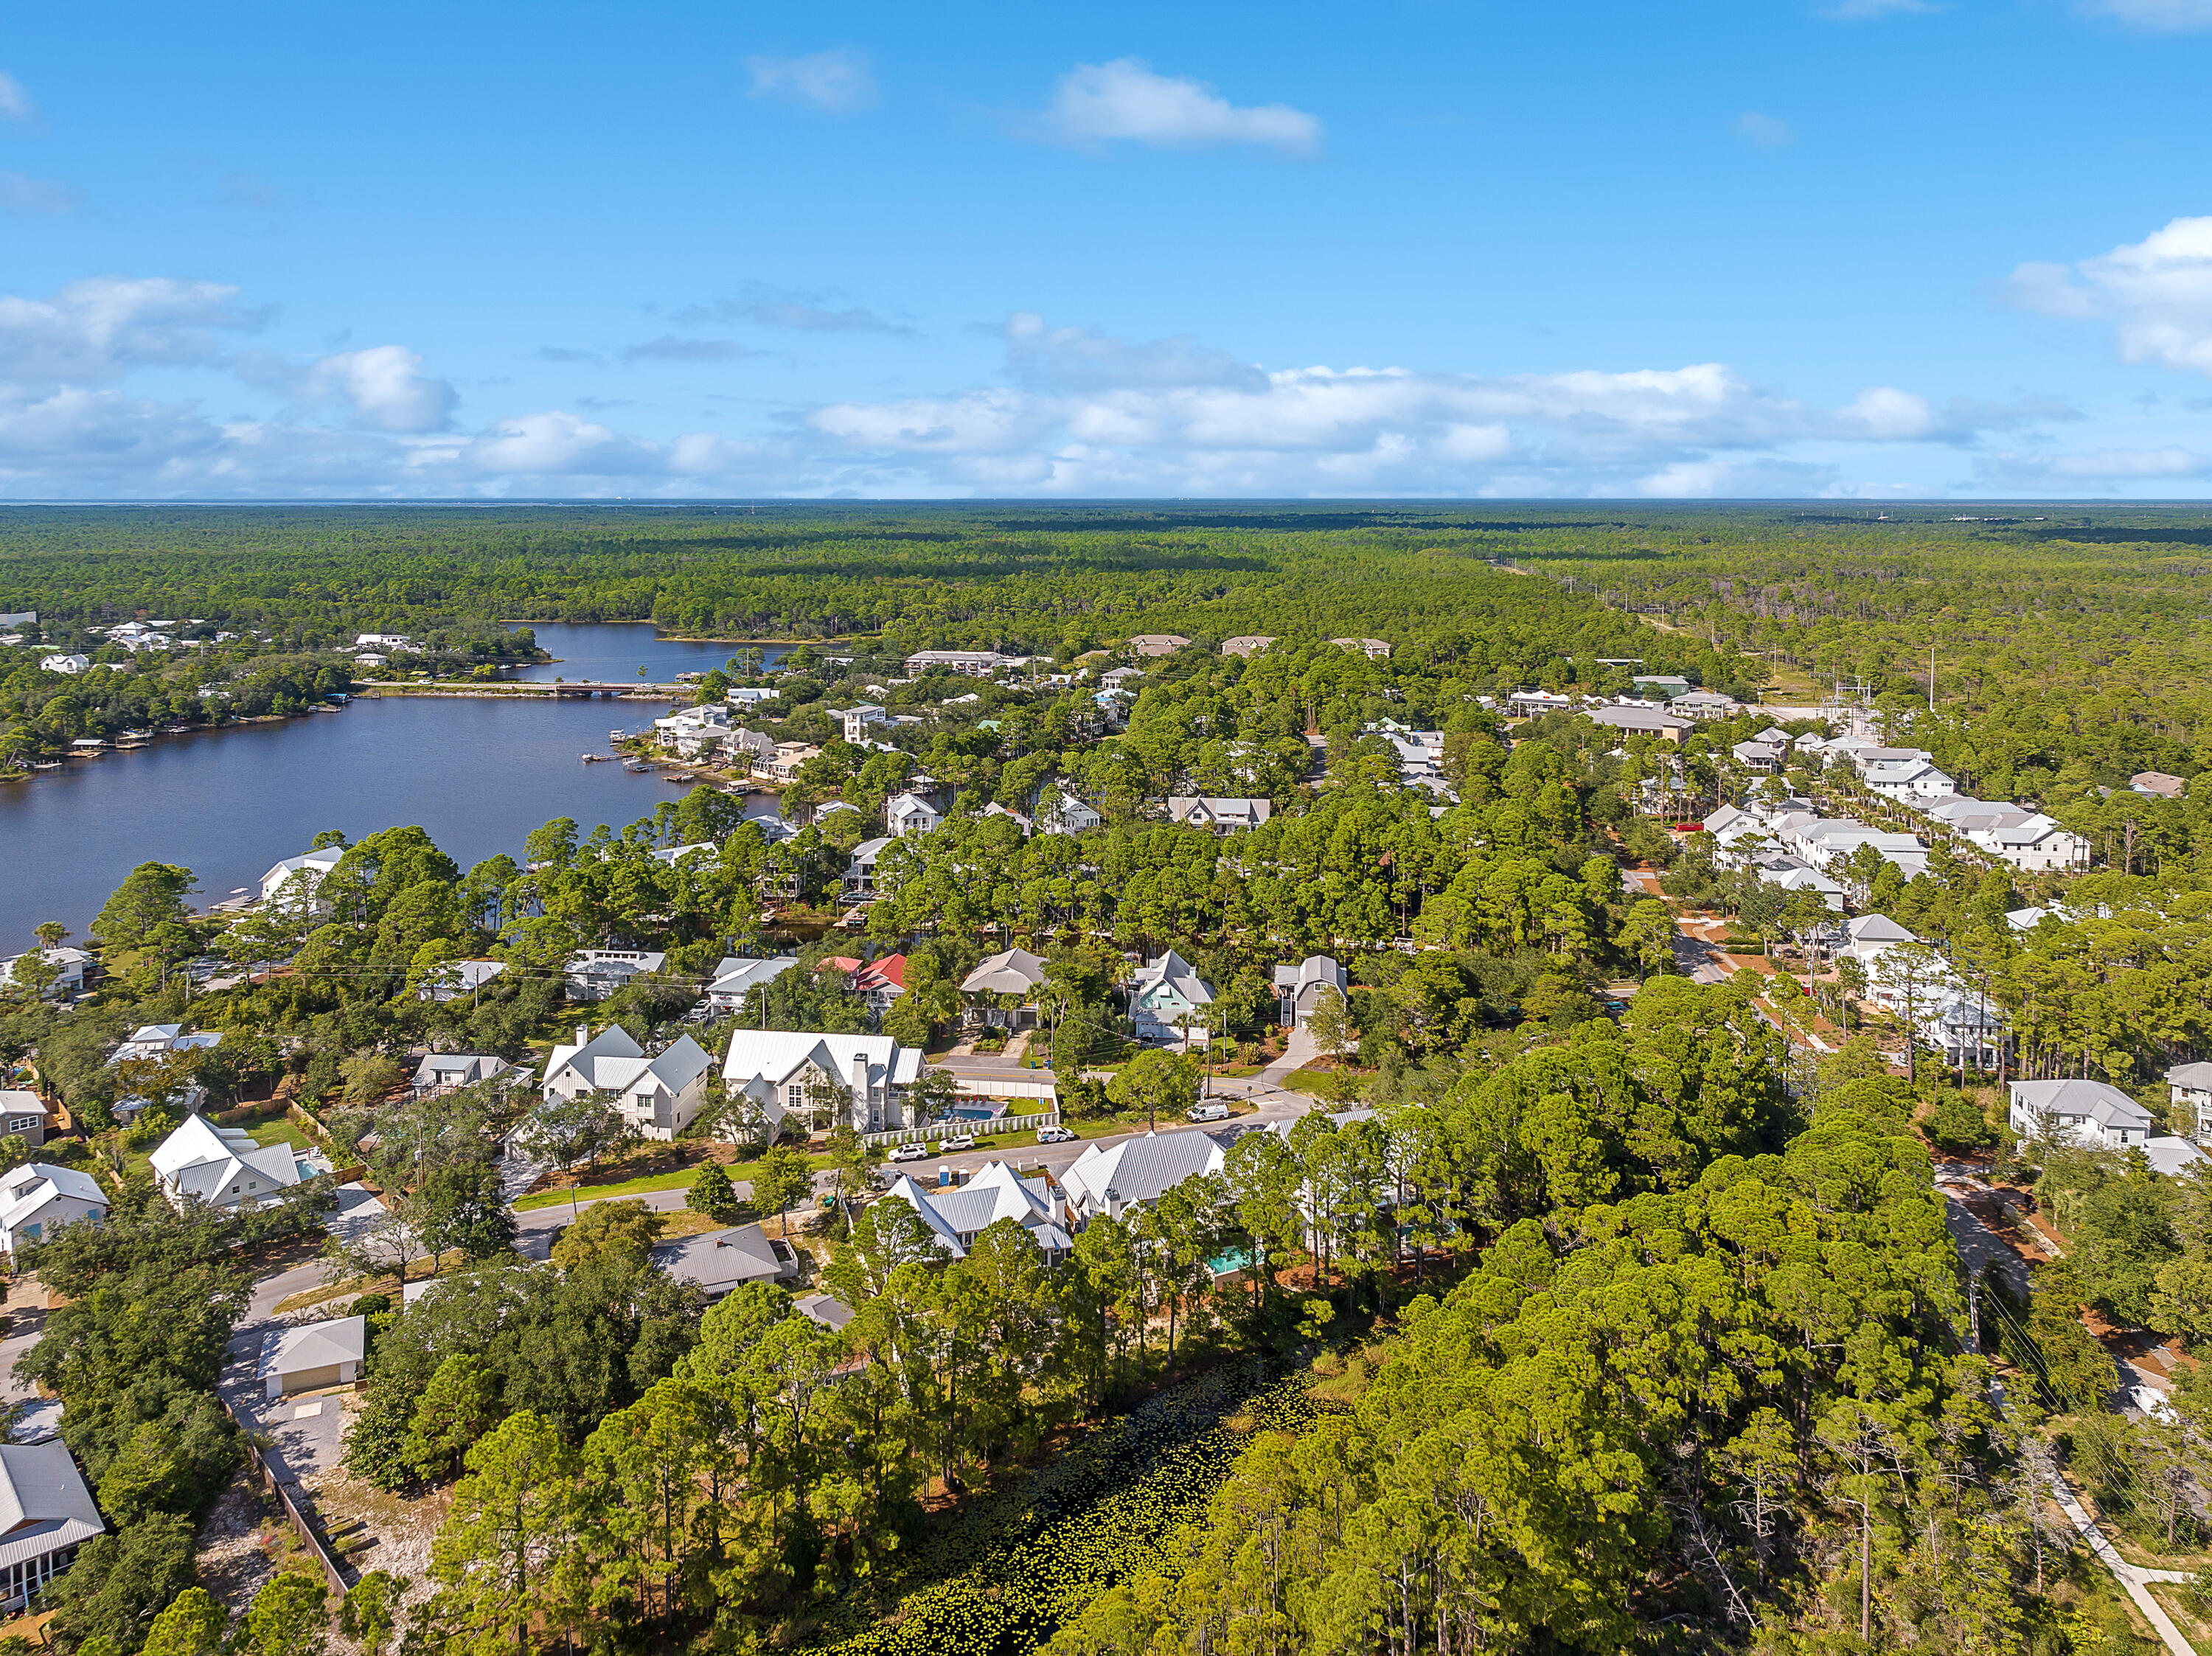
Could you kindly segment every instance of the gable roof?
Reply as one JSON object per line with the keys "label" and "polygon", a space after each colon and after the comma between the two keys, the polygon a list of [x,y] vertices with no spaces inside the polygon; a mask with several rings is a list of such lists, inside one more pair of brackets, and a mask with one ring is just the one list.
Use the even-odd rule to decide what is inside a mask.
{"label": "gable roof", "polygon": [[1221,1146],[1211,1136],[1196,1130],[1177,1130],[1164,1133],[1152,1132],[1125,1138],[1110,1146],[1089,1146],[1061,1178],[1072,1198],[1102,1210],[1113,1202],[1150,1202],[1185,1178],[1222,1170],[1225,1159]]}
{"label": "gable roof", "polygon": [[2011,1102],[2039,1113],[2051,1113],[2086,1117],[2101,1125],[2146,1130],[2153,1124],[2150,1113],[2124,1092],[2108,1084],[2081,1078],[2058,1080],[2014,1081],[2010,1083]]}
{"label": "gable roof", "polygon": [[1917,943],[1917,937],[1898,923],[1880,913],[1870,913],[1856,918],[1850,922],[1847,928],[1853,943]]}
{"label": "gable roof", "polygon": [[920,1076],[923,1055],[918,1049],[902,1047],[890,1036],[807,1032],[738,1030],[732,1034],[722,1071],[726,1080],[741,1087],[757,1079],[779,1087],[811,1062],[842,1082],[849,1080],[854,1058],[866,1060],[871,1084],[907,1085]]}
{"label": "gable roof", "polygon": [[2191,1089],[2212,1089],[2212,1063],[2193,1062],[2175,1066],[2168,1071],[2166,1078],[2170,1083]]}
{"label": "gable roof", "polygon": [[78,1544],[105,1532],[106,1526],[66,1444],[58,1437],[36,1444],[0,1444],[0,1569]]}
{"label": "gable roof", "polygon": [[1160,992],[1171,994],[1193,1005],[1210,1004],[1213,998],[1211,990],[1196,974],[1194,968],[1172,949],[1168,954],[1140,968],[1131,981],[1132,1001],[1141,1000]]}
{"label": "gable roof", "polygon": [[18,1167],[0,1178],[0,1228],[11,1231],[57,1197],[81,1201],[106,1211],[111,1204],[109,1195],[93,1176],[81,1170],[35,1162]]}
{"label": "gable roof", "polygon": [[1274,986],[1279,989],[1301,993],[1310,986],[1323,984],[1342,989],[1346,984],[1346,974],[1336,960],[1328,955],[1315,955],[1307,957],[1295,967],[1286,962],[1276,964],[1273,975]]}
{"label": "gable roof", "polygon": [[714,1231],[659,1244],[652,1249],[649,1257],[678,1283],[696,1286],[710,1295],[721,1295],[748,1282],[771,1281],[796,1271],[796,1262],[787,1253],[781,1258],[761,1224],[757,1223]]}
{"label": "gable roof", "polygon": [[965,1257],[966,1246],[960,1238],[975,1236],[1000,1219],[1011,1218],[1033,1234],[1041,1248],[1062,1252],[1073,1245],[1066,1230],[1058,1221],[1048,1184],[1043,1180],[1021,1178],[1002,1161],[988,1162],[967,1185],[950,1189],[926,1189],[905,1175],[896,1181],[888,1195],[914,1207],[931,1229],[939,1251],[955,1259]]}
{"label": "gable roof", "polygon": [[985,959],[960,983],[962,993],[990,992],[1026,995],[1044,981],[1046,963],[1042,958],[1015,947]]}
{"label": "gable roof", "polygon": [[272,1328],[264,1334],[256,1378],[288,1374],[363,1359],[366,1344],[366,1316],[356,1315],[288,1327]]}
{"label": "gable roof", "polygon": [[550,1052],[542,1084],[550,1086],[564,1070],[573,1070],[583,1084],[599,1089],[619,1090],[629,1084],[643,1068],[644,1051],[620,1024],[611,1024],[595,1034],[579,1029],[586,1038],[577,1043],[556,1043]]}

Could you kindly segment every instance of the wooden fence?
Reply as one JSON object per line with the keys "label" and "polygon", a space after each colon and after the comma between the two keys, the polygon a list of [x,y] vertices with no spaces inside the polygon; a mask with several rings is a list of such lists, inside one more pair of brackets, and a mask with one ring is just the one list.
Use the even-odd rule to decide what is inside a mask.
{"label": "wooden fence", "polygon": [[292,1487],[278,1478],[254,1441],[246,1422],[240,1421],[228,1401],[219,1398],[226,1414],[239,1426],[251,1464],[264,1489],[276,1497],[300,1544],[317,1562],[331,1591],[342,1599],[351,1586],[334,1555],[330,1551],[292,1494]]}

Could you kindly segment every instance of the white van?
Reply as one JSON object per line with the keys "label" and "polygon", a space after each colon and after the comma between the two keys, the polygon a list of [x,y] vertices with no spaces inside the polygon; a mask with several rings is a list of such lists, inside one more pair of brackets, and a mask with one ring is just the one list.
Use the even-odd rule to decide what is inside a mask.
{"label": "white van", "polygon": [[1187,1113],[1188,1120],[1200,1123],[1221,1121],[1230,1119],[1231,1112],[1228,1105],[1218,1103],[1207,1103],[1194,1107]]}

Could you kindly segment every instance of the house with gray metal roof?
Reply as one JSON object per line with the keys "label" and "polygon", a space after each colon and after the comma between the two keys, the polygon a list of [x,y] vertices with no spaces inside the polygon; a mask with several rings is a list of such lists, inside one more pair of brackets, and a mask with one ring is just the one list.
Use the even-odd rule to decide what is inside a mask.
{"label": "house with gray metal roof", "polygon": [[908,1176],[896,1180],[885,1199],[903,1201],[914,1208],[931,1230],[940,1253],[951,1260],[964,1258],[977,1237],[994,1222],[1009,1218],[1030,1234],[1049,1264],[1057,1264],[1071,1249],[1074,1216],[1065,1192],[1048,1174],[1023,1178],[1004,1162],[989,1162],[967,1185],[927,1188]]}
{"label": "house with gray metal roof", "polygon": [[57,1437],[36,1444],[0,1444],[0,1611],[21,1611],[72,1563],[83,1543],[106,1532],[106,1526],[67,1446]]}
{"label": "house with gray metal roof", "polygon": [[797,1279],[800,1269],[797,1256],[786,1242],[769,1237],[761,1224],[755,1223],[687,1237],[659,1244],[651,1250],[650,1259],[678,1283],[696,1287],[710,1301],[719,1300],[737,1288],[752,1282],[785,1282]]}
{"label": "house with gray metal roof", "polygon": [[2010,1082],[2009,1119],[2013,1131],[2021,1137],[2069,1140],[2085,1148],[2121,1149],[2142,1147],[2151,1135],[2154,1121],[2148,1111],[2124,1092],[2106,1083],[2079,1078]]}
{"label": "house with gray metal roof", "polygon": [[1348,974],[1334,957],[1318,955],[1309,956],[1299,964],[1279,963],[1273,969],[1273,984],[1278,995],[1279,1022],[1296,1029],[1304,1028],[1310,1016],[1321,1002],[1324,990],[1333,988],[1340,995],[1348,988]]}
{"label": "house with gray metal roof", "polygon": [[92,1174],[81,1170],[35,1162],[21,1165],[0,1176],[0,1245],[12,1264],[20,1247],[48,1240],[65,1224],[88,1222],[97,1226],[104,1222],[111,1206],[108,1193]]}
{"label": "house with gray metal roof", "polygon": [[366,1350],[366,1317],[356,1315],[267,1330],[263,1336],[257,1372],[269,1399],[352,1383],[359,1379]]}
{"label": "house with gray metal roof", "polygon": [[710,1055],[688,1035],[682,1036],[658,1054],[649,1058],[621,1025],[611,1025],[594,1035],[586,1026],[578,1026],[576,1042],[556,1044],[550,1052],[541,1085],[545,1097],[569,1099],[588,1092],[605,1096],[617,1113],[645,1137],[670,1141],[695,1119],[704,1101],[707,1078],[714,1064]]}
{"label": "house with gray metal roof", "polygon": [[1226,1161],[1221,1144],[1209,1134],[1194,1129],[1132,1136],[1108,1146],[1090,1145],[1060,1179],[1079,1222],[1103,1215],[1118,1218],[1133,1207],[1150,1206],[1168,1189],[1188,1178],[1222,1171]]}
{"label": "house with gray metal roof", "polygon": [[1204,1028],[1207,1014],[1203,1011],[1214,999],[1210,987],[1199,978],[1194,968],[1175,950],[1140,968],[1130,982],[1129,1012],[1139,1040],[1166,1041],[1185,1039],[1185,1022],[1194,1030]]}

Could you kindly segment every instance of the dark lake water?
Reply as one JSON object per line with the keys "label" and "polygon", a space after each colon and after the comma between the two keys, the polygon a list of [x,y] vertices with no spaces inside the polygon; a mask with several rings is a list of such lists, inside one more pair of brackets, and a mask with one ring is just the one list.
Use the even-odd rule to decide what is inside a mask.
{"label": "dark lake water", "polygon": [[[545,622],[530,624],[541,647],[560,659],[554,664],[529,667],[513,675],[521,679],[549,682],[556,677],[570,680],[666,682],[680,672],[709,670],[725,664],[744,646],[729,643],[682,642],[658,637],[650,623],[586,625]],[[761,646],[765,662],[772,663],[786,652],[784,645]]]}
{"label": "dark lake water", "polygon": [[[475,698],[361,700],[336,713],[170,737],[0,787],[0,958],[29,946],[33,925],[58,919],[79,940],[109,892],[141,861],[179,863],[197,874],[201,907],[253,885],[276,859],[307,850],[317,831],[335,827],[354,839],[389,826],[419,825],[463,868],[503,850],[520,858],[525,834],[550,818],[568,815],[585,826],[631,822],[682,791],[655,773],[631,774],[617,763],[580,763],[583,751],[607,752],[611,730],[635,730],[670,709],[667,703]],[[634,679],[641,664],[657,678],[721,664],[733,646],[656,641],[648,626],[539,627],[540,642],[564,662],[532,676]]]}

